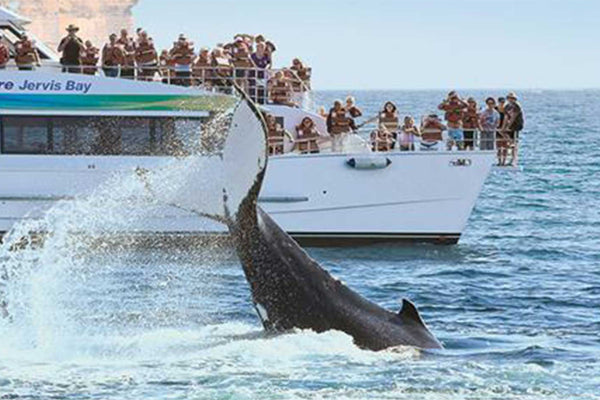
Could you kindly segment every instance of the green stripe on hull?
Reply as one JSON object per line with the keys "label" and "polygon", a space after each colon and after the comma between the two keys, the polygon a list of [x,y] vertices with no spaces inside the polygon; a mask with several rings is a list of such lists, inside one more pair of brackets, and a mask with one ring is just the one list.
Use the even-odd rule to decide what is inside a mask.
{"label": "green stripe on hull", "polygon": [[164,95],[75,95],[67,94],[61,95],[51,94],[0,94],[0,109],[11,110],[45,110],[49,111],[56,110],[68,110],[79,111],[83,110],[98,111],[217,111],[231,107],[236,102],[235,98],[221,95],[199,96]]}

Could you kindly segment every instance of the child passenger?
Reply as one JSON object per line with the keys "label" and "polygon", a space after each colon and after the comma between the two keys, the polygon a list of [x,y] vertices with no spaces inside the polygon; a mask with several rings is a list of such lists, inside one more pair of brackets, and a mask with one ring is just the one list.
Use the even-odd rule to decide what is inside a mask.
{"label": "child passenger", "polygon": [[403,125],[400,129],[400,151],[414,151],[415,149],[414,142],[415,144],[415,138],[421,136],[419,129],[415,124],[414,119],[410,116],[405,116]]}

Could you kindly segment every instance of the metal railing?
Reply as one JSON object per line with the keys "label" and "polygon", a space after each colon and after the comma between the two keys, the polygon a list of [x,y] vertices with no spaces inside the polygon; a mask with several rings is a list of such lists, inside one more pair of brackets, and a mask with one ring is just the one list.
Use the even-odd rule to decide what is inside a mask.
{"label": "metal railing", "polygon": [[[310,94],[310,82],[302,80],[295,71],[287,68],[275,69],[249,68],[242,68],[231,65],[222,65],[202,67],[191,65],[120,65],[112,66],[43,64],[39,66],[27,66],[26,70],[51,69],[67,73],[102,76],[148,82],[159,82],[187,87],[196,87],[211,91],[229,94],[234,92],[234,84],[240,87],[258,104],[281,104],[290,106],[307,108],[310,99],[306,97]],[[284,88],[276,89],[274,94],[274,83],[276,74],[281,71],[284,75],[283,81],[288,85]],[[9,64],[4,70],[25,70],[24,66]],[[278,94],[277,90],[286,92]]]}

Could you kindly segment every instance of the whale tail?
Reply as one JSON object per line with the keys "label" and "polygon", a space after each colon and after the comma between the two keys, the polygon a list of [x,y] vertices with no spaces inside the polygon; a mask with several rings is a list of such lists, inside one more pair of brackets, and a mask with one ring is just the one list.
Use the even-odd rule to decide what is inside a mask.
{"label": "whale tail", "polygon": [[[234,106],[224,146],[218,154],[192,156],[187,158],[181,168],[149,175],[144,169],[139,173],[155,200],[228,225],[235,221],[242,202],[249,197],[254,197],[249,200],[255,203],[259,192],[251,189],[261,186],[267,164],[268,153],[266,127],[261,113],[253,102],[245,97]],[[172,188],[164,184],[165,180],[176,181],[180,183]],[[168,174],[177,174],[178,180]],[[185,178],[181,179],[183,173]]]}

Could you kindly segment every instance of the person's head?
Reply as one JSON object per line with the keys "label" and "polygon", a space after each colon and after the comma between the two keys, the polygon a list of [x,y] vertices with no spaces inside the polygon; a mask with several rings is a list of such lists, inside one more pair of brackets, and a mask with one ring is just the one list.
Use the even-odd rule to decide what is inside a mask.
{"label": "person's head", "polygon": [[256,44],[260,43],[265,43],[266,39],[265,38],[262,34],[257,35],[254,39]]}
{"label": "person's head", "polygon": [[414,124],[414,119],[410,116],[405,116],[404,119],[404,125],[408,127],[412,127]]}
{"label": "person's head", "polygon": [[143,28],[142,27],[138,27],[136,30],[136,34],[139,36],[143,32]]}
{"label": "person's head", "polygon": [[498,105],[503,106],[505,104],[506,100],[504,97],[499,97],[498,100]]}
{"label": "person's head", "polygon": [[120,36],[124,38],[128,37],[128,33],[127,29],[122,29],[120,33],[122,35]]}
{"label": "person's head", "polygon": [[117,35],[113,33],[109,36],[109,41],[112,45],[113,44],[115,43],[117,39]]}
{"label": "person's head", "polygon": [[433,121],[438,121],[439,119],[438,115],[435,113],[430,113],[426,118],[426,120]]}
{"label": "person's head", "polygon": [[210,53],[208,48],[204,47],[200,49],[199,55],[203,57],[208,57]]}
{"label": "person's head", "polygon": [[169,51],[165,49],[163,51],[162,49],[160,56],[163,58],[168,58],[169,56]]}
{"label": "person's head", "polygon": [[93,46],[92,42],[90,40],[86,40],[85,43],[85,47],[88,48],[92,48]]}
{"label": "person's head", "polygon": [[487,105],[488,109],[492,109],[495,108],[496,104],[496,102],[494,98],[492,97],[488,97],[486,100],[486,107]]}
{"label": "person's head", "polygon": [[453,101],[458,99],[459,97],[457,92],[453,90],[454,91],[450,91],[447,96],[448,98],[448,100]]}
{"label": "person's head", "polygon": [[302,127],[307,128],[313,127],[314,123],[310,117],[305,117],[302,121],[301,123]]}
{"label": "person's head", "polygon": [[184,35],[183,33],[179,35],[177,43],[178,42],[180,44],[185,44],[187,41],[187,37],[186,39],[185,33]]}
{"label": "person's head", "polygon": [[271,114],[266,114],[265,119],[268,124],[274,124],[276,122],[275,117]]}
{"label": "person's head", "polygon": [[516,102],[518,99],[518,98],[515,92],[510,92],[506,97],[509,102],[512,103]]}
{"label": "person's head", "polygon": [[267,51],[271,53],[275,52],[277,50],[275,45],[270,41],[266,41],[265,43],[266,45]]}
{"label": "person's head", "polygon": [[256,53],[260,54],[260,55],[264,54],[265,50],[266,50],[266,46],[264,42],[257,42],[256,47]]}
{"label": "person's head", "polygon": [[333,103],[334,109],[336,110],[340,110],[342,107],[342,101],[340,100],[335,100]]}
{"label": "person's head", "polygon": [[66,28],[66,32],[67,31],[69,36],[75,36],[76,34],[79,30],[79,28],[73,24],[71,24]]}
{"label": "person's head", "polygon": [[472,97],[470,97],[467,99],[467,103],[470,108],[477,108],[477,104],[476,100]]}
{"label": "person's head", "polygon": [[140,30],[142,31],[138,31],[137,33],[140,39],[140,40],[144,41],[148,40],[148,33],[146,31]]}
{"label": "person's head", "polygon": [[390,101],[389,101],[384,104],[383,111],[387,113],[392,113],[396,112],[397,109],[394,103]]}
{"label": "person's head", "polygon": [[21,38],[22,41],[25,42],[29,41],[29,38],[27,33],[23,33],[22,37]]}
{"label": "person's head", "polygon": [[292,66],[296,68],[303,68],[303,64],[301,60],[298,58],[294,58],[292,61]]}
{"label": "person's head", "polygon": [[346,105],[349,107],[351,107],[355,105],[355,98],[352,96],[348,96],[346,99]]}
{"label": "person's head", "polygon": [[280,70],[276,72],[275,77],[276,79],[280,80],[284,79],[285,75],[284,76],[284,71],[282,70]]}

